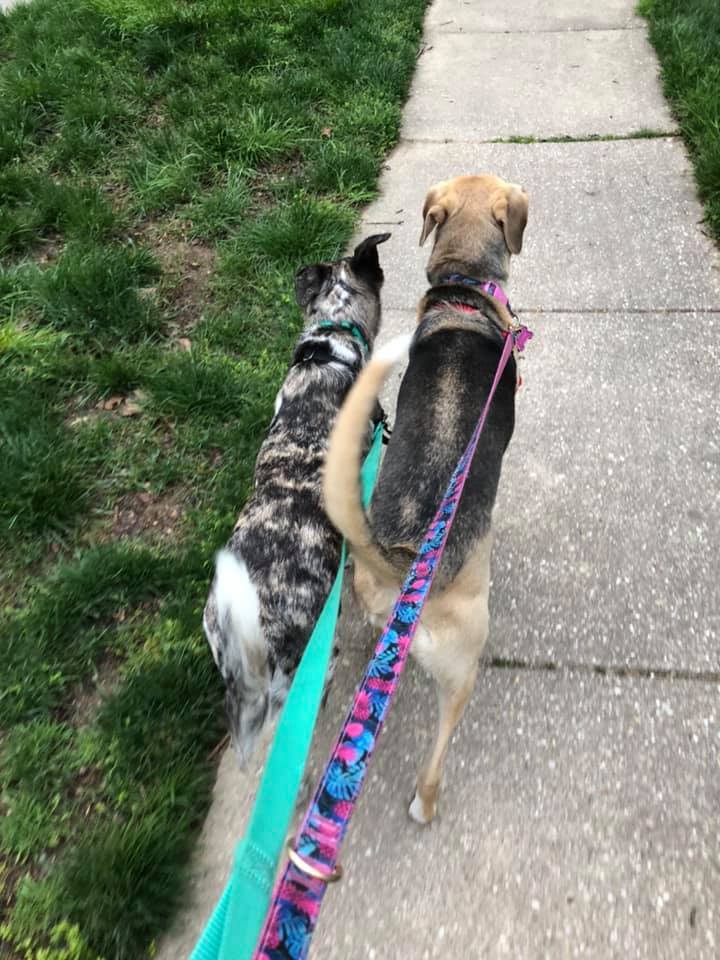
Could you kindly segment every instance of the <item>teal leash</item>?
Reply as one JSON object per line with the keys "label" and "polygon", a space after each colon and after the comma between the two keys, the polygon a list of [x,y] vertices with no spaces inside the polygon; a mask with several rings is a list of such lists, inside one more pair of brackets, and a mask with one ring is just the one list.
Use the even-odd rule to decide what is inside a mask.
{"label": "teal leash", "polygon": [[[339,568],[333,585],[307,645],[280,716],[246,832],[237,846],[230,879],[189,960],[251,960],[270,903],[276,870],[284,849],[310,747],[331,654],[339,609],[346,553],[343,542]],[[370,450],[365,459],[361,472],[363,503],[368,506],[379,467],[383,429],[380,423],[375,429]]]}

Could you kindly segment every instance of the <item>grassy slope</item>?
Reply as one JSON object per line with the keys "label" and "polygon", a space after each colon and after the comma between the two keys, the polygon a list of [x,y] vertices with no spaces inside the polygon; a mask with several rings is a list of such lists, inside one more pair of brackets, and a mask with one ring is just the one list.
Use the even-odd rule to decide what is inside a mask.
{"label": "grassy slope", "polygon": [[720,242],[720,4],[715,0],[641,0],[639,10],[648,19],[651,39],[660,59],[665,92],[672,105],[693,160],[699,192],[705,204],[707,224],[714,238]]}
{"label": "grassy slope", "polygon": [[199,629],[212,552],[227,536],[248,489],[254,456],[300,320],[290,295],[293,268],[316,258],[335,256],[349,238],[359,205],[373,195],[382,155],[394,141],[419,39],[424,0],[207,0],[193,5],[183,0],[37,0],[0,19],[0,443],[1,626],[0,738],[0,953],[27,957],[63,960],[141,958],[176,908],[194,831],[206,808],[213,771],[210,753],[222,734],[221,691]]}

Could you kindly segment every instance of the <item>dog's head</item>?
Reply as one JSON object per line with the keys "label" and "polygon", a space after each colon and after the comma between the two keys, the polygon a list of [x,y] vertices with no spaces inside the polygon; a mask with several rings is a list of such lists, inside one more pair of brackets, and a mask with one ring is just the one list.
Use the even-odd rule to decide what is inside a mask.
{"label": "dog's head", "polygon": [[421,247],[432,233],[436,231],[433,249],[427,268],[428,278],[432,284],[444,273],[455,272],[484,273],[488,276],[506,277],[510,254],[520,254],[528,213],[528,197],[523,188],[491,175],[467,175],[440,182],[428,189],[423,210],[423,224],[420,240]]}
{"label": "dog's head", "polygon": [[352,255],[333,262],[317,263],[303,268],[295,275],[295,293],[298,304],[305,312],[307,322],[312,325],[319,317],[334,321],[347,320],[364,325],[371,339],[377,334],[380,321],[380,293],[384,277],[379,261],[377,246],[390,238],[389,233],[368,236],[356,246]]}

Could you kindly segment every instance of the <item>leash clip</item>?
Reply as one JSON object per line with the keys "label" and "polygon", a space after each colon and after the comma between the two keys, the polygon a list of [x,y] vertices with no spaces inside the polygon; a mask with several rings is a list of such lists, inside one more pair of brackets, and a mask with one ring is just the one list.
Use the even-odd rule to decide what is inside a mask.
{"label": "leash clip", "polygon": [[[534,334],[525,326],[519,323],[509,331],[513,341],[513,349],[519,351],[523,351],[525,346],[529,340],[533,338]],[[515,319],[517,320],[517,318],[514,314]]]}
{"label": "leash clip", "polygon": [[332,870],[323,870],[303,859],[289,843],[287,849],[288,856],[292,864],[299,870],[306,875],[312,878],[328,884],[337,882],[343,877],[343,870],[340,864],[336,864]]}

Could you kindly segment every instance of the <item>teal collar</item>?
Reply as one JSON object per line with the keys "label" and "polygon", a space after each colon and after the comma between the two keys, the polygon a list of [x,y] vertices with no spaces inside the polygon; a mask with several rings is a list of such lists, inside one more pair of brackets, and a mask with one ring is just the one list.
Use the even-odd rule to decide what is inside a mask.
{"label": "teal collar", "polygon": [[370,353],[370,345],[365,335],[358,325],[349,321],[331,321],[327,320],[321,322],[316,325],[318,329],[328,329],[343,330],[351,333],[362,345],[366,353]]}

